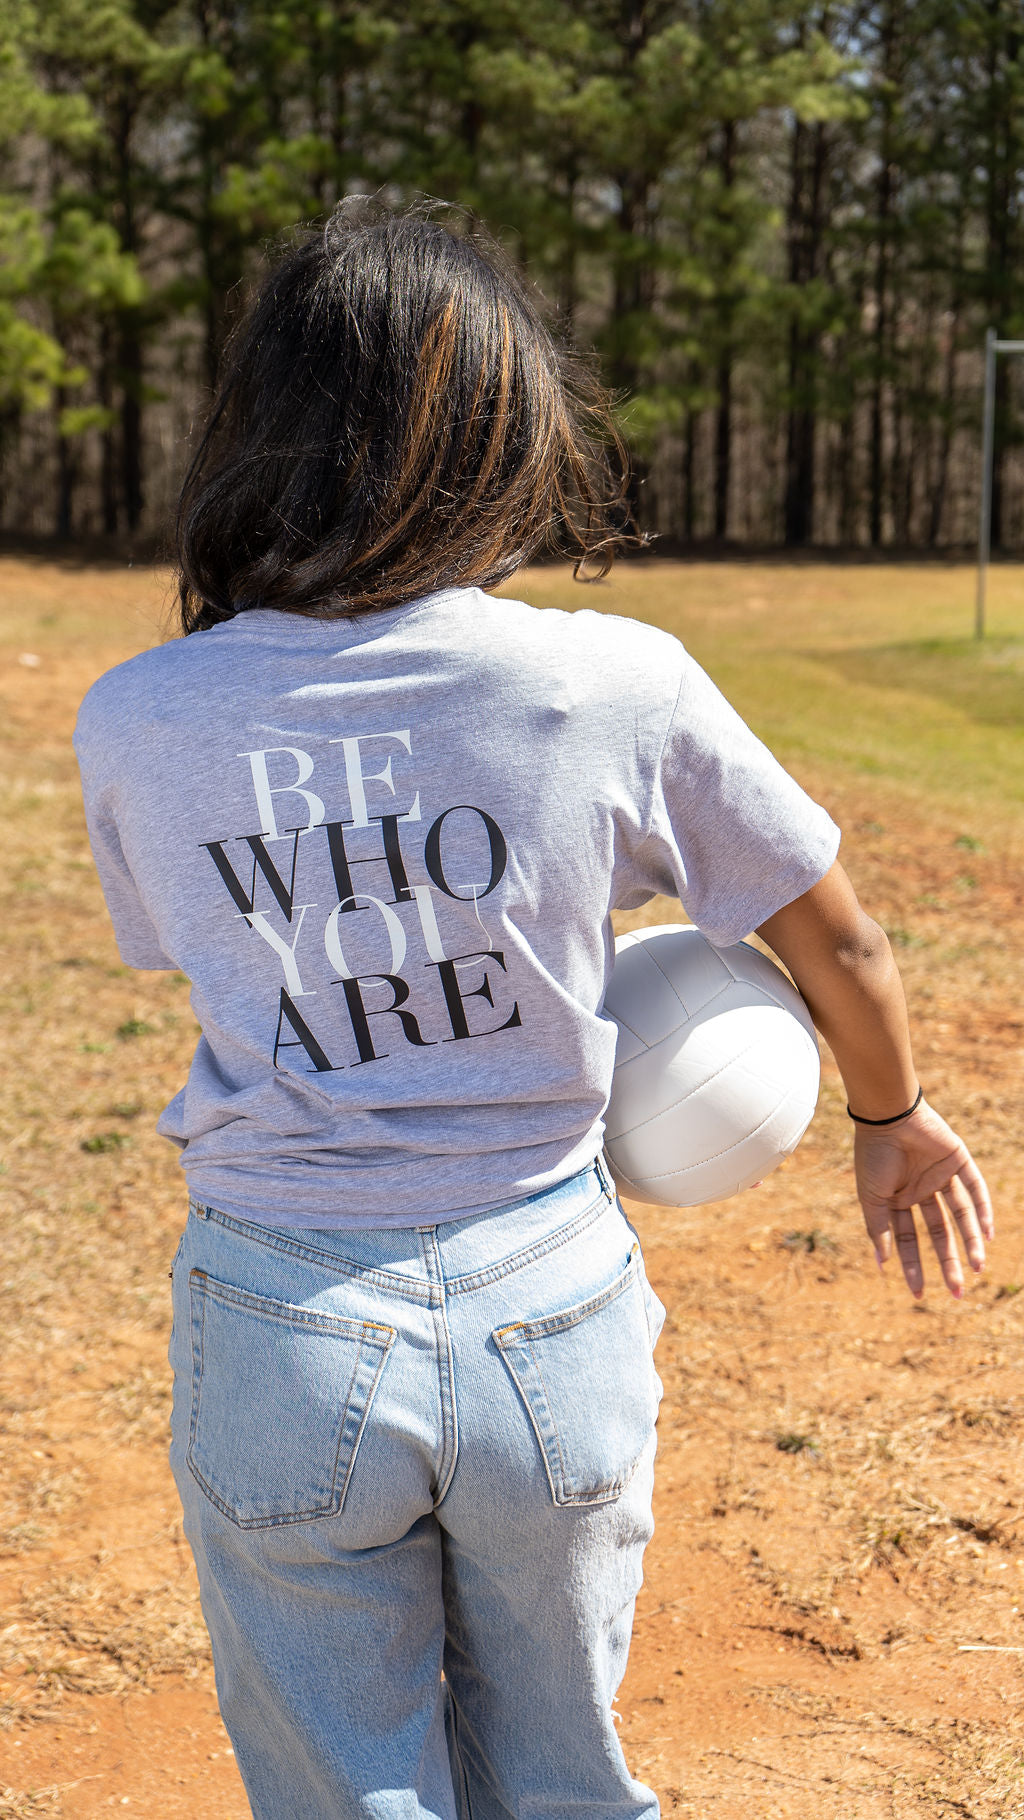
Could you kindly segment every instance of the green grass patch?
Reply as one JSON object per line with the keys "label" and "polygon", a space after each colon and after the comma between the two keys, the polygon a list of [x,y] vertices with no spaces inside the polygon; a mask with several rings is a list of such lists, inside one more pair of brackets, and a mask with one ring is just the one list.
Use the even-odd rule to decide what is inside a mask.
{"label": "green grass patch", "polygon": [[116,1035],[122,1042],[153,1034],[154,1027],[142,1020],[133,1017],[126,1020],[116,1027]]}
{"label": "green grass patch", "polygon": [[87,1154],[106,1154],[115,1152],[130,1144],[131,1140],[126,1133],[116,1131],[110,1131],[95,1135],[81,1142],[80,1149]]}
{"label": "green grass patch", "polygon": [[820,1450],[817,1441],[811,1435],[799,1432],[787,1432],[777,1435],[775,1444],[778,1451],[790,1454],[808,1453],[815,1457]]}
{"label": "green grass patch", "polygon": [[818,1228],[807,1230],[793,1230],[785,1234],[781,1242],[782,1248],[794,1253],[815,1254],[836,1254],[838,1250],[836,1242],[828,1235]]}

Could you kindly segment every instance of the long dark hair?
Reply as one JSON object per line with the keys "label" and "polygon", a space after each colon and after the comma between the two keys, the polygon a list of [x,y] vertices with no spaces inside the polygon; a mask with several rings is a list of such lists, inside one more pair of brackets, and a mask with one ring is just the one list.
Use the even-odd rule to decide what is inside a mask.
{"label": "long dark hair", "polygon": [[495,586],[541,548],[574,556],[580,577],[606,573],[617,546],[630,539],[625,454],[602,389],[586,365],[560,347],[544,323],[541,307],[493,243],[455,213],[442,223],[435,204],[397,213],[361,197],[342,203],[322,230],[305,235],[270,274],[234,341],[211,419],[184,482],[178,517],[181,618],[185,633],[208,627],[257,605],[326,618],[397,605],[449,585]]}

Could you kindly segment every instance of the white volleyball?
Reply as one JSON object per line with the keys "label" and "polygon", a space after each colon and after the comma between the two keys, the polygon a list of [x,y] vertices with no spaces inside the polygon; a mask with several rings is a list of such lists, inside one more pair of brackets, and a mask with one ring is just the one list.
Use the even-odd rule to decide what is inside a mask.
{"label": "white volleyball", "polygon": [[683,1207],[724,1199],[760,1181],[796,1148],[814,1113],[819,1087],[819,1055],[812,1019],[798,991],[776,964],[747,943],[717,949],[696,928],[672,925],[638,930],[620,937],[603,1010],[618,1026],[614,1080],[606,1116],[605,1152],[613,1175],[622,1192],[639,1201]]}

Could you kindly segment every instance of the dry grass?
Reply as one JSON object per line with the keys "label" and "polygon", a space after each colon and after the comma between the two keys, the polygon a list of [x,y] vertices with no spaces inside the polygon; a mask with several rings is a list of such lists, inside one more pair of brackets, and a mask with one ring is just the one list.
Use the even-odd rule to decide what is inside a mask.
{"label": "dry grass", "polygon": [[18,1791],[12,1788],[0,1787],[0,1820],[34,1820],[38,1817],[52,1817],[56,1820],[61,1820],[64,1810],[61,1799],[64,1790],[60,1785],[48,1788]]}
{"label": "dry grass", "polygon": [[50,1582],[24,1600],[18,1620],[5,1629],[4,1640],[7,1664],[29,1683],[31,1698],[7,1709],[6,1718],[53,1719],[67,1694],[120,1694],[167,1674],[192,1674],[209,1660],[207,1638],[199,1617],[191,1585],[175,1578],[128,1595],[118,1586],[116,1574],[101,1572],[84,1581],[68,1577]]}

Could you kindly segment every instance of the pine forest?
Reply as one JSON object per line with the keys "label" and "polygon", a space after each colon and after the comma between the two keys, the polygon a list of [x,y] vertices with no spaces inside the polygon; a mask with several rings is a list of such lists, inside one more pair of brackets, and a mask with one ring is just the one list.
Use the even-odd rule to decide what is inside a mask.
{"label": "pine forest", "polygon": [[[666,546],[952,551],[970,546],[977,529],[984,333],[1024,338],[1024,0],[574,0],[0,0],[0,529],[40,537],[166,540],[190,438],[207,405],[225,338],[266,253],[298,222],[314,223],[350,191],[453,200],[487,224],[545,294],[555,322],[601,365],[635,456],[637,515]],[[992,530],[995,548],[1024,549],[1024,357],[997,364]]]}

